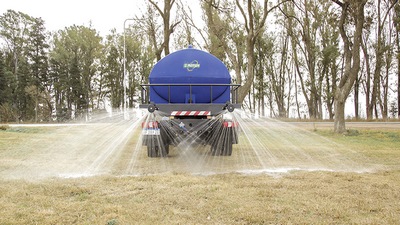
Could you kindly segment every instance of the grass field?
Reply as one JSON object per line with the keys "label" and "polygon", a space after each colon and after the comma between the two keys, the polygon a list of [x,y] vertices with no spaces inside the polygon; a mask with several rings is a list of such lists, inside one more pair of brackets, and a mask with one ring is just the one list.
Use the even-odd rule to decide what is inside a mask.
{"label": "grass field", "polygon": [[[9,128],[0,132],[0,224],[399,224],[400,217],[400,129],[375,129],[361,128],[351,131],[346,135],[333,134],[330,129],[301,130],[308,135],[315,136],[335,146],[342,146],[335,153],[341,157],[350,155],[351,161],[366,168],[364,172],[356,170],[323,170],[303,169],[300,161],[293,161],[292,156],[296,157],[308,151],[314,152],[313,145],[304,145],[300,148],[292,147],[301,145],[295,139],[291,140],[293,145],[263,138],[265,142],[277,147],[277,152],[269,146],[269,153],[274,157],[276,165],[280,166],[284,158],[293,162],[291,166],[299,165],[297,169],[286,172],[269,173],[259,170],[244,172],[246,167],[254,164],[251,152],[245,144],[242,150],[236,147],[233,157],[220,157],[203,165],[219,167],[209,174],[193,173],[189,170],[183,170],[175,165],[188,158],[150,159],[143,157],[145,150],[134,153],[110,147],[122,145],[126,148],[136,148],[138,139],[105,140],[100,144],[100,139],[90,139],[95,133],[104,135],[121,134],[126,127],[121,125],[112,129],[107,125],[100,125],[93,132],[77,127],[60,128],[56,127],[35,127]],[[95,171],[99,173],[66,178],[55,176],[56,172],[83,170],[88,171]],[[326,165],[333,169],[332,153],[325,157],[313,153],[311,162],[317,161],[316,165]],[[150,173],[146,170],[140,174],[131,173],[128,169],[153,168],[158,163],[160,168],[173,167],[163,172]],[[254,129],[256,134],[263,137],[263,130]],[[284,152],[288,147],[301,153]],[[243,165],[239,169],[235,166],[238,162]],[[77,136],[82,137],[86,141],[78,141]],[[278,152],[285,155],[280,160]],[[94,151],[87,146],[95,146]]]}

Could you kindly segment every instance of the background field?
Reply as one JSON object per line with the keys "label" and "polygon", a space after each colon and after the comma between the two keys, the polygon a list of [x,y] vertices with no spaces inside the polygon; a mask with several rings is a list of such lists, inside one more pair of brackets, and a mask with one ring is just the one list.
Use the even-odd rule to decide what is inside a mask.
{"label": "background field", "polygon": [[72,126],[10,127],[0,132],[0,224],[155,224],[260,224],[315,223],[396,224],[400,220],[400,129],[396,126],[370,128],[366,125],[351,128],[346,136],[333,134],[329,126],[317,124],[295,124],[264,120],[260,121],[241,121],[242,127],[240,145],[235,145],[232,157],[213,157],[208,154],[210,147],[188,145],[171,148],[171,155],[166,158],[147,158],[145,148],[141,146],[139,122],[128,123],[121,121],[87,124],[76,124]]}

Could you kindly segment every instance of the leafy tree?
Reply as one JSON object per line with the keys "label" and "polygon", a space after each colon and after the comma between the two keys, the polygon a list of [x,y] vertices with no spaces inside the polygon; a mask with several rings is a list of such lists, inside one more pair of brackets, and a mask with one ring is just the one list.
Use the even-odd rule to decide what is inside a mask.
{"label": "leafy tree", "polygon": [[10,94],[12,90],[10,88],[10,84],[9,80],[10,78],[6,75],[11,73],[7,73],[7,69],[5,65],[5,61],[3,52],[1,50],[0,53],[0,106],[8,101],[6,100],[11,98]]}
{"label": "leafy tree", "polygon": [[[205,0],[202,5],[206,17],[208,36],[207,49],[213,54],[226,63],[230,69],[234,70],[235,74],[235,83],[242,84],[242,74],[246,64],[245,57],[245,37],[243,27],[236,18],[234,12],[234,3],[228,2],[228,1],[221,3],[215,0]],[[227,56],[227,60],[226,60],[225,53]],[[250,104],[249,108],[252,109]]]}
{"label": "leafy tree", "polygon": [[[246,81],[243,84],[243,85],[239,91],[239,102],[243,102],[245,97],[251,88],[254,76],[255,66],[255,52],[254,52],[256,41],[264,31],[265,27],[265,23],[266,19],[270,12],[278,7],[282,4],[288,1],[285,0],[279,2],[275,5],[271,7],[268,0],[265,0],[263,6],[257,5],[256,6],[256,2],[249,0],[244,5],[238,0],[236,0],[236,5],[239,9],[244,21],[244,26],[246,33],[246,54],[248,62]],[[261,9],[261,13],[257,11]]]}
{"label": "leafy tree", "polygon": [[12,90],[13,92],[12,85],[13,81],[12,83],[14,77],[11,71],[6,67],[4,55],[2,51],[0,51],[0,121],[4,122],[15,121],[17,117],[17,113],[15,112],[15,108],[13,108],[10,99],[12,99]]}
{"label": "leafy tree", "polygon": [[229,34],[231,31],[230,27],[225,20],[221,18],[219,14],[221,14],[220,10],[221,6],[218,4],[221,4],[220,1],[212,0],[207,0],[202,2],[203,11],[206,17],[207,28],[208,34],[208,40],[205,40],[207,48],[210,53],[214,55],[222,61],[226,58],[226,54],[228,47],[227,45]]}
{"label": "leafy tree", "polygon": [[[48,111],[46,117],[48,121],[51,117],[52,108],[51,101],[49,97],[50,85],[48,78],[48,58],[47,51],[49,47],[47,42],[48,38],[44,24],[44,21],[40,18],[34,19],[34,21],[28,35],[28,43],[26,51],[27,51],[26,56],[31,62],[31,67],[32,85],[35,89],[32,97],[35,103],[35,122],[38,122],[38,112],[41,110],[39,105],[40,101],[44,101],[44,106],[48,107],[46,111]],[[32,91],[29,93],[33,93]]]}
{"label": "leafy tree", "polygon": [[332,8],[327,5],[322,6],[323,12],[319,15],[324,18],[320,20],[321,23],[318,29],[321,37],[321,53],[319,61],[319,68],[318,72],[321,73],[321,79],[325,79],[322,89],[324,101],[326,105],[328,111],[329,119],[333,120],[334,116],[334,94],[337,88],[337,82],[339,71],[339,65],[338,65],[340,53],[339,52],[339,34],[337,25],[338,21],[337,15],[331,12]]}
{"label": "leafy tree", "polygon": [[[5,66],[7,69],[5,78],[6,86],[10,89],[6,92],[11,93],[9,100],[11,104],[18,110],[18,119],[25,121],[33,118],[37,121],[39,108],[38,102],[39,95],[34,96],[27,92],[27,88],[33,85],[37,87],[37,93],[44,90],[47,67],[46,48],[48,47],[46,43],[46,33],[44,25],[44,21],[40,18],[34,18],[21,12],[17,12],[9,10],[0,17],[0,35],[5,42]],[[10,71],[13,76],[8,76]]]}
{"label": "leafy tree", "polygon": [[[155,62],[155,55],[150,42],[142,36],[146,36],[140,23],[136,23],[128,27],[125,34],[126,54],[126,68],[129,81],[128,94],[130,107],[134,107],[139,95],[139,83],[147,83],[147,79],[151,69]],[[117,34],[114,29],[111,34],[107,36],[104,53],[106,56],[101,62],[103,68],[102,73],[104,76],[102,80],[103,81],[105,97],[109,98],[113,108],[120,108],[123,104],[124,99],[123,92],[123,44],[123,36]]]}
{"label": "leafy tree", "polygon": [[[295,1],[285,5],[282,11],[286,18],[285,23],[285,29],[287,29],[291,40],[291,47],[294,63],[301,87],[302,92],[307,104],[309,117],[322,119],[323,103],[323,90],[324,81],[329,83],[324,84],[327,88],[331,88],[331,82],[328,75],[330,65],[335,64],[337,56],[332,58],[334,50],[333,43],[328,43],[333,40],[328,36],[336,31],[334,29],[330,30],[332,26],[332,16],[330,12],[330,5],[328,1]],[[332,104],[331,96],[327,94],[324,95],[329,99],[324,102]]]}
{"label": "leafy tree", "polygon": [[118,108],[122,106],[123,101],[123,69],[122,65],[123,61],[119,50],[120,46],[119,37],[113,30],[112,34],[107,36],[107,40],[105,44],[106,54],[107,55],[104,62],[102,63],[105,67],[103,72],[104,76],[103,83],[105,88],[106,96],[110,99],[112,108]]}
{"label": "leafy tree", "polygon": [[78,26],[74,25],[58,32],[53,36],[54,46],[50,53],[51,59],[50,59],[52,70],[52,78],[55,88],[58,116],[68,118],[79,117],[88,116],[89,112],[94,106],[94,102],[97,97],[93,88],[94,82],[97,75],[97,70],[101,52],[102,50],[101,37],[97,34],[96,30],[90,27]]}

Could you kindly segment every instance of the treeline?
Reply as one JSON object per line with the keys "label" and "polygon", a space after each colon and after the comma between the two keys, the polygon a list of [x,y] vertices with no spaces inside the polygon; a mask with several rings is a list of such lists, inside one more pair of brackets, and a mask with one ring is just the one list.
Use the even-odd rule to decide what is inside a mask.
{"label": "treeline", "polygon": [[[0,35],[3,39],[3,43],[0,53],[0,122],[18,122],[31,121],[38,122],[58,120],[62,121],[87,117],[92,111],[104,109],[107,103],[113,108],[120,108],[124,102],[123,89],[123,35],[113,31],[103,39],[94,28],[74,25],[53,33],[47,32],[42,18],[35,18],[21,12],[9,10],[0,17]],[[126,56],[127,72],[129,76],[128,96],[131,108],[137,99],[136,93],[138,82],[145,79],[155,61],[152,49],[143,47],[141,34],[134,32],[134,29],[128,29],[126,37]]]}
{"label": "treeline", "polygon": [[[44,20],[10,10],[0,16],[0,36],[3,40],[0,55],[0,120],[4,122],[11,121],[46,121],[72,119],[86,116],[96,110],[102,110],[108,103],[114,108],[121,108],[124,102],[124,48],[126,63],[128,105],[133,108],[138,100],[139,84],[147,82],[147,77],[154,63],[173,50],[184,48],[191,44],[210,52],[226,63],[231,70],[236,83],[242,84],[239,97],[246,108],[261,115],[284,118],[344,119],[344,104],[350,95],[354,104],[354,117],[372,119],[395,117],[399,116],[400,26],[400,7],[397,0],[359,0],[351,1],[329,0],[283,0],[277,1],[203,0],[191,5],[187,5],[178,0],[166,0],[159,2],[148,0],[142,13],[129,20],[123,34],[112,31],[105,37],[100,37],[95,28],[74,25],[52,33],[46,32]],[[201,19],[193,16],[193,10],[201,7]]]}

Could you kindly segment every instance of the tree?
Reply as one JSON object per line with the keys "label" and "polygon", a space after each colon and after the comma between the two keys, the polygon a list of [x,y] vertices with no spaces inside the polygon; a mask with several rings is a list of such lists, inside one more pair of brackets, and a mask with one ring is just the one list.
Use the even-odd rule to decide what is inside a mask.
{"label": "tree", "polygon": [[8,70],[10,70],[10,69],[6,67],[4,55],[2,51],[0,51],[0,121],[4,122],[15,121],[17,116],[14,108],[12,107],[10,99],[12,100],[12,86],[14,85],[11,85],[14,77],[12,72]]}
{"label": "tree", "polygon": [[160,45],[157,43],[156,32],[156,24],[150,17],[149,20],[149,31],[151,32],[151,36],[153,40],[153,46],[156,50],[156,56],[158,62],[161,58],[162,51],[166,55],[170,54],[170,37],[173,32],[174,32],[175,28],[180,22],[180,20],[176,21],[171,24],[171,10],[175,3],[175,0],[163,0],[164,4],[163,9],[154,1],[153,0],[149,0],[149,2],[156,10],[161,17],[163,22],[162,24],[163,28],[162,37],[163,35],[163,40]]}
{"label": "tree", "polygon": [[[345,122],[345,103],[357,77],[360,69],[360,51],[364,21],[364,7],[366,3],[366,0],[359,0],[348,2],[349,1],[342,2],[338,0],[331,0],[341,7],[341,14],[338,26],[343,43],[344,65],[344,70],[343,75],[340,79],[335,94],[335,107],[334,130],[337,133],[343,133],[346,131]],[[350,18],[354,20],[354,30],[351,36],[347,34],[345,26],[348,25]]]}
{"label": "tree", "polygon": [[55,88],[56,101],[56,105],[58,113],[58,117],[68,119],[74,117],[79,117],[88,116],[89,109],[93,107],[93,102],[97,97],[93,88],[95,76],[97,75],[98,62],[100,61],[100,55],[103,47],[101,44],[101,38],[94,29],[90,27],[78,26],[74,25],[58,32],[54,37],[54,47],[50,53],[51,59],[52,74],[53,84]]}
{"label": "tree", "polygon": [[333,107],[334,109],[334,94],[337,88],[337,82],[339,70],[338,61],[339,63],[339,35],[338,28],[336,24],[338,19],[334,13],[331,13],[330,8],[332,7],[322,7],[325,11],[320,15],[322,16],[326,15],[328,19],[321,21],[321,25],[319,28],[321,36],[321,46],[322,50],[319,62],[320,67],[319,71],[321,74],[321,78],[325,80],[323,87],[323,96],[329,115],[329,119],[333,120],[334,116]]}
{"label": "tree", "polygon": [[[263,6],[254,5],[252,0],[247,0],[247,3],[245,5],[246,8],[243,7],[239,0],[234,0],[236,1],[236,5],[239,9],[244,21],[244,25],[246,33],[246,54],[248,62],[246,81],[244,82],[242,87],[239,90],[239,94],[238,101],[242,102],[250,90],[253,82],[254,77],[255,65],[255,52],[254,52],[256,41],[264,31],[265,27],[265,22],[270,12],[278,7],[284,3],[288,0],[280,1],[275,5],[269,8],[269,0],[264,0]],[[258,14],[257,10],[261,10],[261,15],[256,15]]]}
{"label": "tree", "polygon": [[146,41],[140,37],[144,35],[139,26],[134,25],[129,27],[127,31],[126,45],[127,71],[129,75],[129,91],[128,95],[129,99],[130,107],[133,107],[135,102],[139,99],[135,98],[138,96],[139,84],[141,82],[147,81],[152,67],[154,65],[155,59],[154,53],[151,49],[150,42]]}
{"label": "tree", "polygon": [[35,89],[28,92],[31,93],[35,103],[35,122],[39,122],[38,113],[40,110],[40,101],[44,101],[44,106],[49,107],[44,111],[47,111],[47,115],[41,115],[48,120],[52,117],[51,116],[52,109],[51,100],[49,97],[50,86],[48,78],[48,60],[47,51],[49,47],[47,40],[47,36],[45,27],[44,22],[41,18],[37,18],[32,25],[31,29],[29,30],[28,39],[27,51],[26,55],[31,62],[31,66],[32,86]]}
{"label": "tree", "polygon": [[[392,9],[396,5],[397,1],[390,3],[388,1],[384,3],[391,5],[387,7],[386,12],[382,12],[383,8],[382,0],[378,0],[377,5],[377,18],[378,20],[376,25],[377,27],[377,40],[375,50],[375,55],[376,59],[375,68],[373,75],[373,86],[370,104],[368,106],[368,112],[372,113],[372,108],[375,107],[375,113],[377,118],[377,113],[376,106],[379,101],[383,118],[386,118],[388,114],[388,106],[387,97],[388,81],[387,79],[381,80],[382,72],[382,68],[384,65],[384,59],[386,54],[390,54],[390,48],[388,48],[388,45],[385,40],[384,30],[384,26]],[[384,100],[379,100],[381,91],[385,93],[384,96]],[[383,89],[382,91],[380,87],[382,81],[383,83],[382,87]]]}
{"label": "tree", "polygon": [[[245,55],[246,49],[246,41],[245,33],[243,30],[243,26],[237,19],[234,12],[234,4],[227,1],[222,2],[214,0],[205,0],[202,5],[206,18],[208,35],[207,48],[209,51],[227,64],[229,69],[234,70],[234,82],[238,84],[242,84],[242,74],[246,67],[247,63]],[[251,104],[247,107],[252,110]],[[242,100],[243,105],[247,103]],[[247,94],[247,92],[243,97],[243,99]]]}
{"label": "tree", "polygon": [[[231,32],[230,25],[227,24],[227,20],[221,19],[220,14],[221,14],[220,9],[222,6],[218,5],[222,3],[212,0],[207,0],[202,2],[202,6],[206,19],[208,35],[208,40],[205,40],[206,44],[206,47],[210,53],[214,55],[222,61],[226,58],[226,54],[232,55],[232,50],[227,50],[230,48],[227,46],[229,34]],[[230,58],[235,58],[234,56]]]}
{"label": "tree", "polygon": [[[397,105],[398,113],[397,115],[399,119],[400,117],[400,73],[400,4],[396,4],[394,8],[394,13],[395,17],[394,22],[396,30],[396,32],[395,39],[396,39],[395,43],[397,51],[396,57],[397,65]],[[391,0],[394,2],[396,1],[397,3],[397,0]]]}
{"label": "tree", "polygon": [[121,43],[119,40],[122,38],[116,33],[114,29],[111,34],[107,36],[105,44],[105,48],[104,52],[106,56],[101,63],[104,67],[102,73],[100,73],[104,75],[104,79],[101,80],[104,87],[105,97],[111,100],[111,108],[117,108],[121,107],[124,100],[123,91],[123,68],[121,65],[123,64]]}
{"label": "tree", "polygon": [[80,27],[79,38],[80,50],[81,54],[80,59],[80,64],[82,71],[82,77],[81,77],[83,85],[83,96],[81,97],[86,105],[84,108],[86,109],[86,118],[89,114],[89,109],[93,109],[94,105],[94,100],[99,96],[96,96],[94,88],[94,82],[97,75],[97,71],[99,60],[103,46],[101,43],[102,39],[98,34],[96,30],[91,27],[84,27]]}
{"label": "tree", "polygon": [[334,87],[332,83],[336,80],[331,78],[329,71],[335,68],[337,57],[337,50],[336,21],[335,14],[331,12],[330,1],[308,1],[293,1],[292,3],[284,5],[281,11],[285,18],[283,22],[285,29],[290,37],[291,53],[293,59],[302,92],[307,104],[309,117],[312,118],[322,119],[323,103],[325,102],[327,106],[331,117],[332,113],[333,96],[329,93]]}
{"label": "tree", "polygon": [[[46,42],[46,33],[44,25],[44,21],[40,18],[35,18],[21,12],[17,12],[9,10],[0,17],[0,35],[5,42],[5,66],[7,69],[4,78],[10,94],[8,100],[10,104],[17,110],[19,120],[29,120],[33,119],[38,122],[39,100],[39,95],[32,95],[31,86],[35,86],[38,90],[34,93],[39,93],[39,90],[44,91],[47,69],[47,65],[46,50],[48,46]],[[51,104],[45,104],[46,107]],[[12,76],[8,75],[12,72]],[[47,103],[50,100],[46,99]],[[48,117],[47,112],[45,116]]]}

